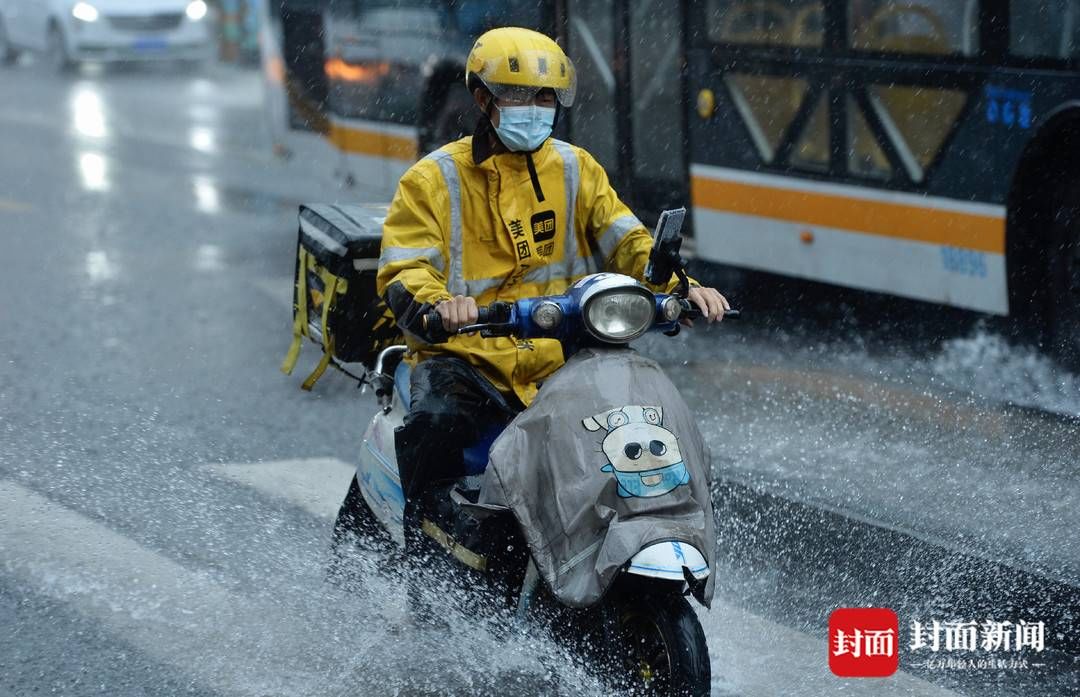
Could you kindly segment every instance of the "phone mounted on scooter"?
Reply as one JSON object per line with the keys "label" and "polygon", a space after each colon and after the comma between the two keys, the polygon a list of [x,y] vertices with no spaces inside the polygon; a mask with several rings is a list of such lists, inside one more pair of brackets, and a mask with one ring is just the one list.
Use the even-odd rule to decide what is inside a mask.
{"label": "phone mounted on scooter", "polygon": [[689,290],[689,280],[685,271],[686,260],[681,257],[681,230],[687,210],[682,207],[676,209],[666,210],[660,214],[653,236],[653,243],[645,273],[645,279],[651,284],[657,286],[666,285],[674,273],[679,279],[679,284],[673,293],[682,298],[687,297]]}

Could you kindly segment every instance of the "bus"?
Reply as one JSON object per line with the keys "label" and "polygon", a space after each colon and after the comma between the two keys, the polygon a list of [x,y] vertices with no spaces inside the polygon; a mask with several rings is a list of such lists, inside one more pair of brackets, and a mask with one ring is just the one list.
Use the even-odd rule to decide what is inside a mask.
{"label": "bus", "polygon": [[477,116],[463,85],[463,61],[475,36],[492,26],[523,25],[555,36],[578,67],[578,100],[560,125],[561,136],[586,148],[604,165],[621,196],[648,222],[665,208],[689,205],[694,252],[700,260],[1016,318],[1061,360],[1080,365],[1080,97],[1080,0],[507,0],[285,0],[265,22],[264,61],[281,141],[305,131],[328,146],[343,176],[385,183],[387,193],[415,158],[471,130]]}

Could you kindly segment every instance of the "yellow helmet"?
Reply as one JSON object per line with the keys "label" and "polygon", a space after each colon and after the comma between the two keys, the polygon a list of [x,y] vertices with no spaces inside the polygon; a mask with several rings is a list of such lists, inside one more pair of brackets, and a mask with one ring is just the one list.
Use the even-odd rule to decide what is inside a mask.
{"label": "yellow helmet", "polygon": [[466,85],[471,91],[475,85],[474,76],[498,98],[514,101],[526,101],[534,97],[536,93],[545,88],[553,89],[560,104],[566,108],[572,105],[576,92],[576,74],[573,64],[556,42],[544,34],[524,28],[504,27],[488,31],[477,39],[467,59],[466,72]]}

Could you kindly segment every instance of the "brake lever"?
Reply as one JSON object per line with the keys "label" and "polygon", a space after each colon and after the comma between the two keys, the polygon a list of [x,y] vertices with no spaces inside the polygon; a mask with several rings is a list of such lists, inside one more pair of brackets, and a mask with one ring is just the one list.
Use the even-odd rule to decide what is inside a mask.
{"label": "brake lever", "polygon": [[472,325],[468,325],[457,330],[456,335],[469,334],[479,332],[483,338],[510,336],[514,325],[502,323],[479,323]]}
{"label": "brake lever", "polygon": [[457,335],[478,332],[485,338],[511,336],[515,326],[512,322],[513,308],[513,303],[502,301],[497,301],[488,306],[480,308],[478,313],[480,321],[474,324],[463,327],[458,330]]}
{"label": "brake lever", "polygon": [[[682,312],[680,318],[669,331],[662,332],[667,336],[676,336],[680,333],[682,326],[682,321],[686,321],[693,322],[702,318],[704,315],[700,309],[690,301],[681,297],[679,301],[682,308]],[[741,318],[741,310],[728,309],[723,312],[723,319],[733,320],[737,320]]]}
{"label": "brake lever", "polygon": [[[688,319],[693,320],[700,319],[703,315],[702,311],[693,302],[686,298],[679,297],[679,302],[682,309],[680,319]],[[735,309],[726,309],[723,314],[723,318],[737,320],[741,318],[741,310]]]}

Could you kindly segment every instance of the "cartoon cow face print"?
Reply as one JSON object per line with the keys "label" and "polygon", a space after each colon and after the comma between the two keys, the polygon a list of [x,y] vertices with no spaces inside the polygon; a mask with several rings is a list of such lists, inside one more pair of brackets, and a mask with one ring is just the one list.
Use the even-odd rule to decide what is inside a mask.
{"label": "cartoon cow face print", "polygon": [[609,462],[601,470],[613,473],[618,483],[618,492],[621,497],[651,497],[663,495],[690,481],[675,435],[662,426],[663,411],[660,407],[629,405],[601,413],[583,420],[584,427],[591,432],[603,429],[608,432],[601,446]]}

